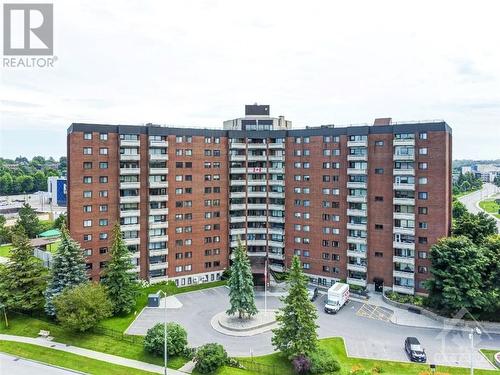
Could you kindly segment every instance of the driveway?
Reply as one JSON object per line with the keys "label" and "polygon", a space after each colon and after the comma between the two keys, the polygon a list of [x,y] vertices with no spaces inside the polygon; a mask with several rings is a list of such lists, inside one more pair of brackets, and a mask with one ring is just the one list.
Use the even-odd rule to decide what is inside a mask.
{"label": "driveway", "polygon": [[[430,363],[465,367],[470,366],[470,343],[467,335],[459,331],[442,332],[435,328],[418,328],[395,325],[387,320],[391,313],[385,309],[376,310],[359,302],[351,301],[336,315],[329,315],[323,312],[325,295],[321,295],[315,302],[318,309],[318,333],[321,338],[341,336],[345,339],[348,355],[356,357],[408,361],[402,345],[406,336],[417,336],[426,350]],[[268,332],[248,337],[227,336],[216,331],[210,325],[211,318],[216,314],[228,308],[228,288],[220,287],[199,291],[176,295],[183,306],[179,309],[168,309],[168,320],[178,322],[188,330],[188,341],[191,346],[198,346],[208,342],[217,342],[223,344],[231,356],[244,356],[268,354],[274,351],[271,342],[272,333]],[[145,308],[126,333],[135,334],[143,334],[156,323],[163,321],[163,309]],[[500,348],[500,335],[484,335],[475,338],[476,351],[474,355],[475,367],[489,369],[493,368],[478,351],[479,348],[487,348],[496,349]],[[268,297],[268,309],[278,308],[281,304],[278,297]],[[264,308],[264,299],[262,293],[257,293],[256,298],[257,307]]]}
{"label": "driveway", "polygon": [[[459,201],[463,203],[467,207],[468,211],[475,214],[480,212],[484,212],[479,206],[478,204],[480,201],[492,196],[496,193],[500,192],[500,188],[493,184],[489,183],[484,183],[482,189],[472,193],[459,198]],[[500,229],[500,220],[492,215],[489,216],[495,218],[497,223],[497,228]]]}

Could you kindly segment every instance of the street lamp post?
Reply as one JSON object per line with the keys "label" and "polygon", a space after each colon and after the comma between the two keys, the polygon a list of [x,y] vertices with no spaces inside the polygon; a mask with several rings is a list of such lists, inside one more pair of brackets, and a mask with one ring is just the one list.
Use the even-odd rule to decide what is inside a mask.
{"label": "street lamp post", "polygon": [[164,296],[164,375],[167,375],[167,304],[166,297],[167,299],[167,294],[164,290],[159,290],[159,294]]}
{"label": "street lamp post", "polygon": [[476,327],[477,328],[471,328],[471,330],[469,334],[469,338],[471,343],[470,362],[470,374],[473,375],[474,375],[473,357],[474,351],[474,334],[481,335],[481,333],[482,333],[480,329]]}

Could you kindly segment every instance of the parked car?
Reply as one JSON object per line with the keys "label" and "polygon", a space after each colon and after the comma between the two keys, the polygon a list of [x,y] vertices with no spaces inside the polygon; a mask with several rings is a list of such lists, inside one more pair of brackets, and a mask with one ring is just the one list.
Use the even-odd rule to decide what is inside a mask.
{"label": "parked car", "polygon": [[411,361],[425,363],[427,358],[426,359],[426,354],[419,341],[416,337],[407,337],[404,344],[406,353]]}
{"label": "parked car", "polygon": [[318,288],[313,286],[309,286],[308,289],[308,296],[310,301],[314,301],[318,296],[319,292],[318,293]]}

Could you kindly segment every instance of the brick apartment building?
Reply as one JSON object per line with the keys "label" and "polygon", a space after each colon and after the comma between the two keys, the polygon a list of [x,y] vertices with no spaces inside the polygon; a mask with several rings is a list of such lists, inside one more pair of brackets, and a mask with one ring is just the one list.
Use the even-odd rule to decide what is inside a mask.
{"label": "brick apartment building", "polygon": [[250,105],[245,107],[245,117],[224,122],[223,129],[174,128],[149,124],[144,126],[87,124],[74,123],[68,128],[68,208],[70,232],[85,250],[89,275],[97,281],[109,255],[112,225],[119,220],[138,277],[152,281],[173,280],[180,285],[216,280],[229,265],[231,250],[240,238],[247,247],[256,281],[262,282],[266,261],[270,272],[279,272],[286,268],[294,254],[299,255],[304,269],[314,283],[329,285],[336,280],[345,279],[352,284],[378,288],[390,288],[403,293],[425,293],[422,283],[429,275],[428,249],[440,238],[449,235],[451,227],[451,129],[444,121],[392,123],[390,118],[376,119],[373,125],[338,127],[331,125],[293,129],[289,120],[270,117],[270,106]]}

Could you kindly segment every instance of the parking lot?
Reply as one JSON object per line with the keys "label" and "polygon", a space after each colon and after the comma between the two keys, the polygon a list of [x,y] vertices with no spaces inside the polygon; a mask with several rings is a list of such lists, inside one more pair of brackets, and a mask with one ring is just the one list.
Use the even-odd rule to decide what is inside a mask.
{"label": "parking lot", "polygon": [[[318,333],[320,338],[341,336],[345,340],[347,352],[350,356],[367,358],[408,361],[402,346],[406,337],[417,336],[428,354],[428,362],[443,365],[470,366],[470,344],[467,334],[457,331],[443,332],[437,329],[408,327],[395,325],[389,321],[391,314],[390,310],[350,300],[336,315],[325,314],[323,310],[326,295],[320,295],[318,299],[314,302],[318,309]],[[230,355],[243,356],[268,354],[274,351],[271,342],[272,332],[266,332],[255,336],[243,337],[228,336],[215,331],[210,324],[211,317],[228,308],[228,289],[224,287],[210,289],[182,294],[176,296],[183,306],[178,309],[168,309],[168,320],[178,322],[186,328],[190,345],[198,346],[208,342],[219,342],[226,347]],[[146,308],[129,328],[128,334],[143,334],[156,323],[163,321],[163,309]],[[494,349],[500,347],[500,335],[483,335],[479,338],[475,338],[476,348],[489,348]],[[493,368],[477,350],[474,355],[475,367],[489,369]],[[282,305],[278,297],[268,297],[268,308],[273,309]],[[262,293],[257,293],[256,302],[258,308],[264,308],[264,298]]]}

